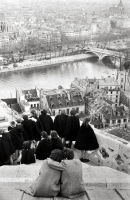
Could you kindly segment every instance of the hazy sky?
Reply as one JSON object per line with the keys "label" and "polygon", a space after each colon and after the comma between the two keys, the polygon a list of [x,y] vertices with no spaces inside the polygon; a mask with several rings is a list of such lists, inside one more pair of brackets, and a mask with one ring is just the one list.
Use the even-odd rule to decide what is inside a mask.
{"label": "hazy sky", "polygon": [[[78,2],[82,2],[80,3],[85,2],[85,3],[89,2],[89,4],[95,4],[93,3],[98,4],[99,2],[99,4],[103,3],[101,4],[111,5],[118,4],[120,0],[0,0],[0,6],[3,3],[7,5],[9,4],[10,5],[17,5],[21,6],[25,5],[25,6],[29,4],[30,6],[32,5],[39,4],[37,5],[43,4],[41,5],[46,4],[45,2],[47,2],[47,4],[49,3],[50,5],[51,1],[53,3],[57,2],[56,3],[58,2],[61,3],[61,2],[69,4],[69,2],[73,2],[73,4],[77,3]],[[122,0],[122,1],[125,7],[126,5],[126,8],[128,4],[130,7],[130,0]]]}
{"label": "hazy sky", "polygon": [[[68,1],[66,2],[71,1],[78,1],[91,2],[102,3],[100,2],[104,3],[102,2],[111,3],[109,2],[113,3],[117,3],[120,1],[118,0],[59,0],[60,1],[64,2]],[[4,2],[9,3],[13,3],[26,2],[30,2],[33,1],[31,2],[35,1],[35,2],[38,0],[0,0],[0,3]],[[122,0],[123,3],[127,3],[130,1],[128,0]],[[48,2],[51,1],[55,2],[56,1],[58,0],[49,0],[48,1]],[[47,1],[47,0],[41,0],[42,2]]]}

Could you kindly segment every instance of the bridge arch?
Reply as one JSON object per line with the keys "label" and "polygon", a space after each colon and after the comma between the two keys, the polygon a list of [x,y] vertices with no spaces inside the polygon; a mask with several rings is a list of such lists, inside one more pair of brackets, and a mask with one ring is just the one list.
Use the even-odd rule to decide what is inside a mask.
{"label": "bridge arch", "polygon": [[87,50],[84,52],[92,54],[94,56],[95,56],[99,58],[99,54],[96,52],[94,52],[90,50]]}

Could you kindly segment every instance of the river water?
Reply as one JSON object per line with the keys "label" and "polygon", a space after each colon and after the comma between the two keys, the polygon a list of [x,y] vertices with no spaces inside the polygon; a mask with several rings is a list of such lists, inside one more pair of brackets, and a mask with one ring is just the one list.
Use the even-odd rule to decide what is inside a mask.
{"label": "river water", "polygon": [[15,94],[16,88],[27,89],[32,89],[36,87],[49,89],[56,88],[60,85],[61,85],[65,88],[69,88],[71,83],[74,79],[75,77],[84,78],[88,76],[90,78],[95,78],[93,77],[100,78],[104,76],[106,76],[105,77],[113,73],[114,73],[114,69],[111,68],[102,64],[97,63],[88,61],[89,60],[86,60],[82,61],[70,63],[67,63],[54,66],[52,68],[44,69],[40,68],[36,69],[31,69],[27,71],[10,72],[6,74],[0,74],[0,98],[10,98],[15,97]]}

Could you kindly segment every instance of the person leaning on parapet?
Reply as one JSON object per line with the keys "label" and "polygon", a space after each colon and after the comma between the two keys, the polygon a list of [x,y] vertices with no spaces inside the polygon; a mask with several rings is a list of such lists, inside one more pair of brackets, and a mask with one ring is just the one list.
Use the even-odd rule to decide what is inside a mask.
{"label": "person leaning on parapet", "polygon": [[90,151],[97,150],[99,147],[99,145],[95,134],[94,131],[90,125],[89,124],[90,118],[89,116],[85,118],[80,128],[79,132],[77,136],[76,142],[74,147],[77,149],[82,151],[82,156],[81,160],[84,161],[90,161],[86,159],[85,160],[86,155],[86,151]]}
{"label": "person leaning on parapet", "polygon": [[48,115],[46,110],[44,108],[42,112],[41,110],[41,114],[38,119],[37,123],[40,130],[41,131],[46,131],[48,134],[49,135],[51,130],[53,130],[53,121],[50,115]]}

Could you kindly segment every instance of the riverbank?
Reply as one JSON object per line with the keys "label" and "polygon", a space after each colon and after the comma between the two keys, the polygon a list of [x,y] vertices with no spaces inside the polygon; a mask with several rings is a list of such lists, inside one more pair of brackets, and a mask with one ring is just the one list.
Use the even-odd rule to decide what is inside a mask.
{"label": "riverbank", "polygon": [[44,68],[53,67],[53,66],[58,64],[67,63],[71,62],[84,60],[90,57],[90,55],[86,54],[77,54],[79,55],[68,56],[52,58],[53,59],[39,61],[35,60],[34,61],[26,60],[21,63],[17,63],[17,67],[13,67],[13,64],[8,65],[5,69],[1,69],[0,72],[0,74],[3,73],[19,71],[29,69],[36,68],[40,68],[40,67]]}

